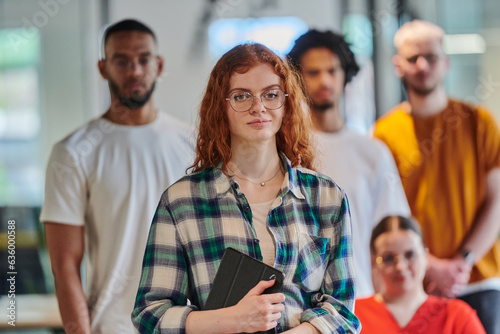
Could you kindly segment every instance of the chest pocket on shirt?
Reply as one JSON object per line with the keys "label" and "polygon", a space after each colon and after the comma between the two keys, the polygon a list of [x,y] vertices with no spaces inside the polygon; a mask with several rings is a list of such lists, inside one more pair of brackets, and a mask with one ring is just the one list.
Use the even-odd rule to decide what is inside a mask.
{"label": "chest pocket on shirt", "polygon": [[305,233],[298,233],[297,238],[299,249],[297,260],[297,265],[292,282],[300,286],[305,292],[315,292],[319,290],[323,281],[328,262],[328,258],[330,249],[330,243],[328,238],[314,236],[310,236]]}

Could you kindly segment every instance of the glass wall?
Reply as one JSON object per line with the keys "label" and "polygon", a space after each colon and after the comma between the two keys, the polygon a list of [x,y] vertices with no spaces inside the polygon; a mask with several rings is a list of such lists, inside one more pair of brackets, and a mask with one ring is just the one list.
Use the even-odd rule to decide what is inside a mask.
{"label": "glass wall", "polygon": [[0,29],[0,91],[0,206],[21,206],[38,205],[41,201],[42,169],[39,162],[40,127],[41,121],[39,78],[40,52],[40,36],[37,30],[33,31],[30,39],[20,39],[21,29]]}
{"label": "glass wall", "polygon": [[[42,268],[42,260],[38,248],[42,243],[41,229],[38,220],[39,209],[42,201],[43,169],[40,157],[41,120],[40,61],[41,56],[39,31],[34,29],[30,32],[29,39],[25,37],[21,28],[0,29],[0,198],[0,214],[1,224],[0,235],[1,243],[0,281],[5,282],[7,273],[14,270],[7,270],[7,237],[8,221],[15,222],[15,269],[23,272],[16,283],[16,292],[20,294],[29,293],[47,293],[45,274]],[[1,294],[6,294],[7,290],[2,289]],[[1,285],[7,289],[7,285]]]}

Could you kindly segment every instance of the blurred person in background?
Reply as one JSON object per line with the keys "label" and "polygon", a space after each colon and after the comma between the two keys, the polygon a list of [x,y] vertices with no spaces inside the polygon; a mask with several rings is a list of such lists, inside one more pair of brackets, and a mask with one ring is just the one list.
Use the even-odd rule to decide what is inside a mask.
{"label": "blurred person in background", "polygon": [[426,277],[426,289],[429,293],[450,297],[458,296],[475,309],[488,334],[500,334],[500,318],[497,311],[500,307],[500,242],[498,238],[500,230],[500,133],[497,123],[488,110],[481,106],[475,106],[447,97],[443,83],[443,78],[449,67],[449,60],[443,49],[444,30],[429,22],[415,20],[402,25],[393,39],[398,52],[393,58],[396,72],[403,82],[408,98],[375,122],[374,136],[384,141],[392,152],[397,165],[412,213],[421,225],[429,250],[428,269]]}
{"label": "blurred person in background", "polygon": [[[369,242],[370,232],[378,221],[388,215],[409,215],[410,211],[392,155],[383,143],[358,134],[346,127],[341,104],[345,86],[356,74],[359,69],[355,57],[343,36],[329,31],[310,30],[296,40],[294,46],[288,55],[288,60],[301,74],[309,102],[310,111],[315,128],[314,135],[314,143],[317,147],[316,167],[320,172],[329,176],[345,190],[349,198],[353,229],[353,248],[356,279],[356,291],[357,297],[373,295],[374,290],[370,260]],[[377,282],[376,276],[373,281]]]}
{"label": "blurred person in background", "polygon": [[[152,30],[142,23],[134,20],[124,20],[109,26],[105,31],[103,39],[104,48],[103,57],[98,63],[100,74],[108,81],[112,103],[104,115],[87,123],[54,146],[47,168],[45,196],[40,219],[45,223],[47,244],[55,280],[56,292],[64,328],[69,333],[134,333],[130,317],[140,276],[141,265],[149,228],[158,200],[165,188],[184,175],[193,158],[190,129],[184,124],[156,108],[151,97],[157,80],[163,69],[163,58],[159,56],[156,38]],[[88,257],[87,288],[82,287],[80,270],[85,251]]]}
{"label": "blurred person in background", "polygon": [[370,334],[382,333],[387,334],[405,333],[412,334],[424,333],[431,334],[480,334],[485,332],[474,310],[466,303],[458,299],[449,299],[425,294],[423,282],[427,264],[427,252],[418,223],[411,218],[396,216],[390,216],[382,219],[372,232],[370,244],[373,266],[384,283],[384,291],[371,297],[356,300],[356,314],[359,318],[363,327],[363,333]]}

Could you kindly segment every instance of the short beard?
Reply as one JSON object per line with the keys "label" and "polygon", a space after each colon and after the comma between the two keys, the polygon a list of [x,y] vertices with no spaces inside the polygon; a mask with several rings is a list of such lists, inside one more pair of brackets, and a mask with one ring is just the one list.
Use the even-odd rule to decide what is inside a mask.
{"label": "short beard", "polygon": [[328,103],[320,104],[311,103],[311,108],[314,110],[322,113],[327,111],[335,106],[335,104],[331,102]]}
{"label": "short beard", "polygon": [[424,97],[432,93],[436,88],[436,86],[431,88],[426,89],[422,89],[414,87],[412,89],[415,93],[421,96],[425,96]]}
{"label": "short beard", "polygon": [[113,80],[108,80],[109,86],[112,92],[117,96],[120,103],[129,109],[133,109],[132,110],[140,108],[146,104],[149,100],[155,88],[156,82],[153,82],[150,89],[145,92],[144,95],[140,96],[134,95],[134,94],[130,97],[125,96],[120,90],[117,84]]}
{"label": "short beard", "polygon": [[[410,91],[411,90],[418,95],[424,97],[432,93],[437,87],[437,85],[434,86],[430,88],[420,88],[413,86],[410,87]],[[403,85],[405,89],[408,93],[409,89],[409,87],[406,81],[404,79],[403,81]]]}

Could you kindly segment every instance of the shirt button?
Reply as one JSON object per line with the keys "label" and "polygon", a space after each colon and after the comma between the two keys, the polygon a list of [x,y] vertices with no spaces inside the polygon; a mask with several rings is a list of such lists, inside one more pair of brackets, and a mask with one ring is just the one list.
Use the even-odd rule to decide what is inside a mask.
{"label": "shirt button", "polygon": [[249,212],[250,211],[250,207],[249,206],[245,206],[244,209],[245,212]]}

